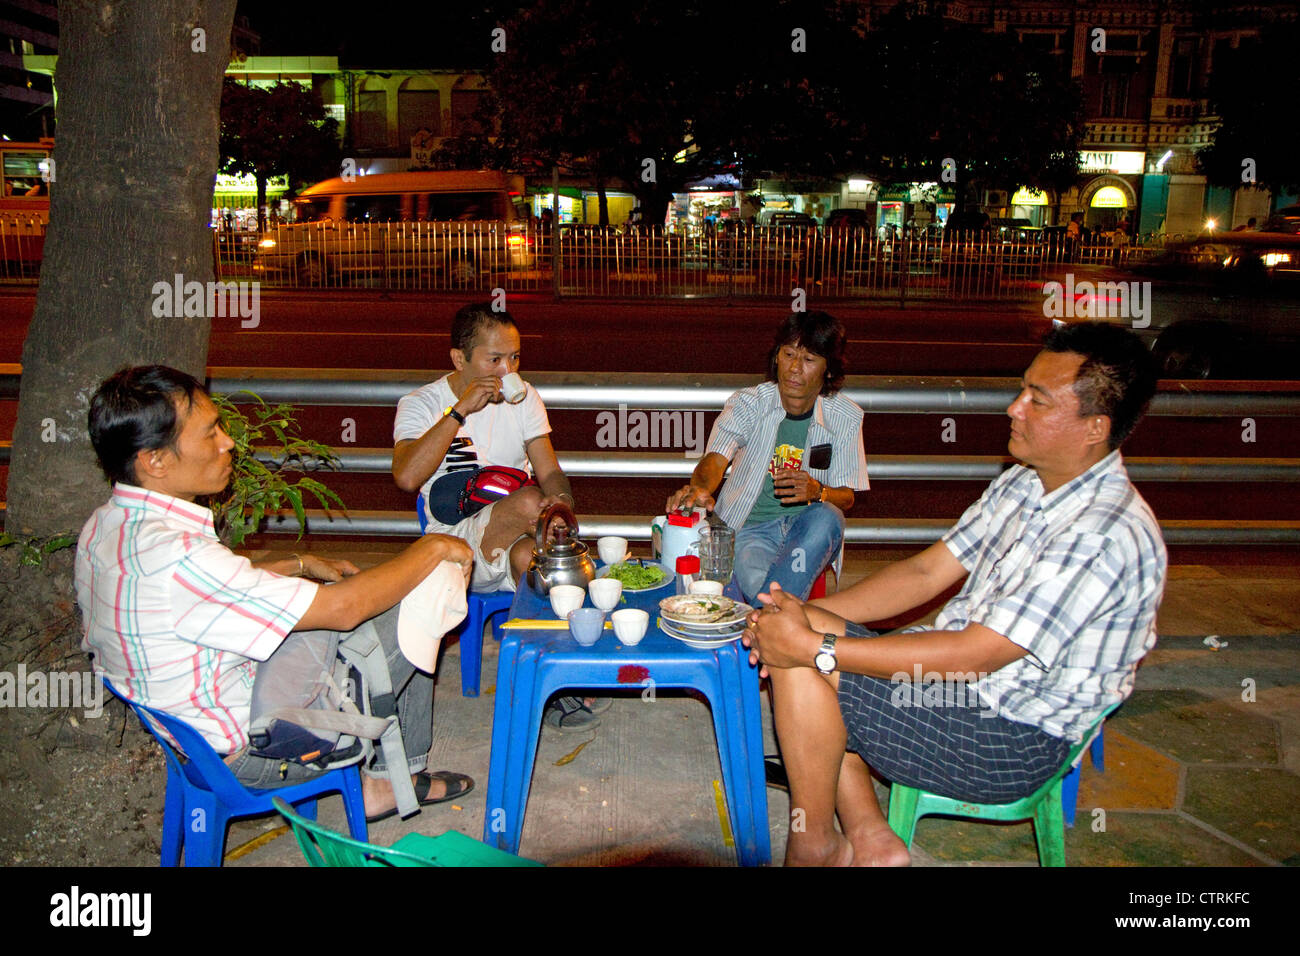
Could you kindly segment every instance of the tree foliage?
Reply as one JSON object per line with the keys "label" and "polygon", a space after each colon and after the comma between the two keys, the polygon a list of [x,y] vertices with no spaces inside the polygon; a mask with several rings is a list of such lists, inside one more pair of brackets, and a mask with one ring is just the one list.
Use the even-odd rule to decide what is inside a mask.
{"label": "tree foliage", "polygon": [[860,5],[832,0],[813,3],[755,0],[742,11],[701,0],[630,0],[616,5],[590,0],[541,0],[508,21],[506,46],[491,70],[495,137],[462,137],[448,143],[439,160],[448,165],[476,161],[539,173],[555,163],[600,185],[617,179],[638,194],[651,222],[661,215],[670,195],[689,181],[723,171],[829,178],[857,174],[887,181],[940,181],[942,159],[953,158],[963,184],[1063,188],[1073,180],[1083,126],[1081,93],[1061,68],[1021,46],[1013,35],[987,33],[900,5],[864,31],[859,23]]}
{"label": "tree foliage", "polygon": [[1276,24],[1262,34],[1258,41],[1248,42],[1215,61],[1210,88],[1211,109],[1222,119],[1210,146],[1198,153],[1198,162],[1212,185],[1234,188],[1251,181],[1245,174],[1248,169],[1256,184],[1276,192],[1300,192],[1300,128],[1295,121],[1296,66],[1293,58],[1300,38],[1300,26]]}
{"label": "tree foliage", "polygon": [[266,201],[266,186],[269,178],[287,173],[291,187],[320,180],[338,174],[341,156],[337,120],[327,116],[322,104],[314,92],[298,84],[280,82],[271,87],[255,87],[228,78],[222,88],[220,141],[221,171],[230,174],[247,174],[256,177],[259,218]]}

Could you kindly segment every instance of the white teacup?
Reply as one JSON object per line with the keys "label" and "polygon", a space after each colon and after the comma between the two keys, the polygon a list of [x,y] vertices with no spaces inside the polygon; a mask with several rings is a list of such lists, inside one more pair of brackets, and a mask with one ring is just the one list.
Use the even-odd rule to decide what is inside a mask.
{"label": "white teacup", "polygon": [[610,617],[618,640],[625,645],[630,646],[638,644],[647,632],[649,616],[648,611],[632,608],[625,608],[614,612]]}
{"label": "white teacup", "polygon": [[722,583],[708,580],[695,580],[690,587],[690,593],[717,596],[721,596],[724,588]]}
{"label": "white teacup", "polygon": [[573,585],[556,585],[549,590],[548,596],[553,611],[559,619],[566,619],[570,612],[583,606],[586,594],[583,588]]}
{"label": "white teacup", "polygon": [[593,606],[607,612],[612,610],[619,602],[622,590],[622,582],[614,578],[597,578],[588,583],[587,592],[590,596]]}
{"label": "white teacup", "polygon": [[504,400],[512,404],[516,404],[522,401],[526,394],[526,386],[519,373],[510,373],[501,378],[501,389]]}
{"label": "white teacup", "polygon": [[628,539],[616,536],[604,536],[597,539],[597,548],[599,556],[603,564],[610,565],[622,562],[628,554]]}

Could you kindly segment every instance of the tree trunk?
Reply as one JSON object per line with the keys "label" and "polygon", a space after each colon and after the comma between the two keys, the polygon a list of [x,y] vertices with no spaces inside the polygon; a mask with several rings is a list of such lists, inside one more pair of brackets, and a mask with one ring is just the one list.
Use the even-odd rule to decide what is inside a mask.
{"label": "tree trunk", "polygon": [[78,529],[91,510],[104,500],[107,490],[88,440],[86,418],[89,398],[101,380],[124,365],[169,363],[203,379],[210,325],[205,296],[202,316],[175,315],[175,291],[165,294],[154,285],[212,281],[213,267],[209,221],[217,152],[221,82],[228,61],[235,0],[161,0],[106,3],[71,0],[60,4],[57,135],[58,180],[52,192],[49,233],[33,320],[26,342],[8,493],[7,530],[44,535]]}
{"label": "tree trunk", "polygon": [[256,222],[259,235],[267,229],[266,213],[268,174],[260,169],[255,175],[256,181],[256,193],[257,211]]}

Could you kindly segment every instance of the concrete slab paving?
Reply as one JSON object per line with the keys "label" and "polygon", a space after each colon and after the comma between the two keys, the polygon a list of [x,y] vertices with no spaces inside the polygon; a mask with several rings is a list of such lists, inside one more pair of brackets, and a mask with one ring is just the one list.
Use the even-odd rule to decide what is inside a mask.
{"label": "concrete slab paving", "polygon": [[[1084,761],[1077,824],[1065,837],[1070,865],[1189,866],[1300,865],[1300,583],[1294,568],[1191,565],[1173,569],[1160,616],[1161,642],[1139,669],[1136,693],[1108,724],[1105,773]],[[616,700],[593,734],[542,734],[522,836],[521,854],[553,866],[735,866],[725,813],[718,812],[721,776],[708,706],[692,694],[660,693],[650,702],[634,692]],[[482,836],[498,648],[489,637],[484,642],[483,693],[475,699],[460,696],[459,645],[450,640],[442,653],[435,702],[431,768],[460,770],[476,777],[476,790],[453,802],[426,809],[408,821],[392,819],[371,827],[371,841],[389,844],[411,830],[434,835],[452,829],[476,838]],[[1032,826],[924,818],[913,847],[914,866],[1037,865]],[[226,864],[237,866],[304,865],[294,842],[275,818],[234,824],[227,843],[228,852],[257,839],[265,841]],[[768,812],[774,861],[780,862],[788,833],[789,796],[769,787]],[[321,801],[320,820],[345,830],[340,798]],[[768,700],[764,695],[763,718],[767,754],[776,752]],[[870,563],[851,558],[844,579],[857,580]],[[1228,644],[1216,652],[1202,642],[1213,633]],[[359,553],[352,558],[364,566],[388,555]],[[889,789],[881,782],[876,789],[886,805]]]}

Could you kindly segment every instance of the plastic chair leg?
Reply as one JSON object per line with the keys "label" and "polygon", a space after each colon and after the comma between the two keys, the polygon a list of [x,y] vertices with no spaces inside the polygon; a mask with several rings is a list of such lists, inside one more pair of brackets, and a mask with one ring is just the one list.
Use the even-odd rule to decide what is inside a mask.
{"label": "plastic chair leg", "polygon": [[1078,789],[1081,773],[1081,765],[1075,767],[1061,780],[1061,798],[1064,826],[1073,828],[1075,821]]}
{"label": "plastic chair leg", "polygon": [[160,867],[179,867],[181,860],[181,854],[184,838],[185,794],[184,785],[172,763],[169,759],[167,765],[167,780],[165,793],[163,827],[161,842]]}
{"label": "plastic chair leg", "polygon": [[1098,770],[1104,772],[1104,724],[1090,746],[1089,753],[1094,767]]}
{"label": "plastic chair leg", "polygon": [[222,862],[228,816],[221,804],[210,793],[191,789],[186,805],[184,857],[186,867],[220,867]]}
{"label": "plastic chair leg", "polygon": [[344,789],[342,794],[351,837],[364,842],[368,841],[368,827],[366,820],[363,795],[359,771],[354,767],[346,776]]}
{"label": "plastic chair leg", "polygon": [[317,800],[311,799],[297,804],[294,808],[297,813],[303,818],[314,822],[317,818]]}
{"label": "plastic chair leg", "polygon": [[1038,803],[1034,811],[1033,823],[1040,864],[1043,867],[1065,867],[1064,828],[1060,788],[1059,782]]}
{"label": "plastic chair leg", "polygon": [[902,839],[909,849],[913,840],[916,823],[916,812],[920,793],[917,789],[896,783],[892,783],[890,792],[888,822],[891,828]]}

